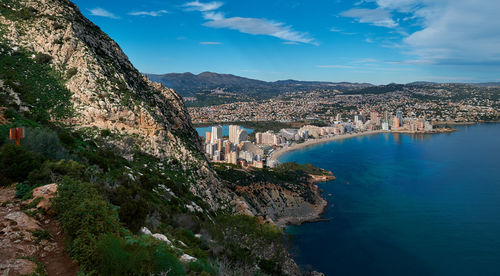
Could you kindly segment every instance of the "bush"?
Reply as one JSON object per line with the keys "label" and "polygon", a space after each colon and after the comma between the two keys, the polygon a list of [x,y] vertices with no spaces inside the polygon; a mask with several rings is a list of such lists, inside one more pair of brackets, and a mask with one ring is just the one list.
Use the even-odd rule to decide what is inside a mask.
{"label": "bush", "polygon": [[206,261],[202,260],[196,260],[198,261],[188,263],[188,267],[190,272],[202,273],[214,276],[216,275],[216,271],[215,270],[211,265],[211,264]]}
{"label": "bush", "polygon": [[116,210],[106,201],[102,198],[91,184],[73,180],[66,176],[58,186],[57,196],[53,201],[53,206],[57,213],[60,221],[64,230],[67,234],[70,241],[68,248],[70,255],[79,262],[80,266],[85,270],[93,267],[98,260],[95,254],[97,243],[100,237],[105,234],[111,234],[119,236],[122,231]]}
{"label": "bush", "polygon": [[66,78],[69,80],[70,79],[77,74],[78,71],[77,68],[73,67],[69,69],[68,70],[66,74]]}
{"label": "bush", "polygon": [[16,185],[16,193],[15,197],[18,198],[23,199],[26,197],[28,197],[28,195],[32,190],[32,186],[28,184],[25,182],[24,182]]}
{"label": "bush", "polygon": [[25,180],[31,171],[40,167],[44,159],[43,157],[37,154],[30,152],[23,147],[18,147],[13,144],[5,144],[0,150],[0,176],[2,176],[4,183],[21,182]]}
{"label": "bush", "polygon": [[49,159],[59,160],[62,159],[69,159],[69,154],[67,150],[61,145],[59,138],[56,132],[47,129],[41,128],[26,128],[25,138],[20,142],[24,147],[29,150],[40,154]]}
{"label": "bush", "polygon": [[98,261],[96,269],[100,275],[149,275],[164,272],[162,275],[185,275],[184,268],[172,254],[163,246],[157,242],[147,243],[135,239],[126,241],[122,238],[112,235],[105,235],[100,240],[97,245],[96,253],[98,257]]}
{"label": "bush", "polygon": [[75,161],[71,160],[61,160],[59,161],[47,161],[43,163],[41,167],[32,171],[28,176],[28,184],[32,187],[58,182],[62,180],[66,176],[78,180],[86,180],[84,176],[85,166]]}
{"label": "bush", "polygon": [[52,61],[52,57],[50,55],[41,53],[38,53],[35,57],[35,61],[40,64],[47,64],[51,62]]}

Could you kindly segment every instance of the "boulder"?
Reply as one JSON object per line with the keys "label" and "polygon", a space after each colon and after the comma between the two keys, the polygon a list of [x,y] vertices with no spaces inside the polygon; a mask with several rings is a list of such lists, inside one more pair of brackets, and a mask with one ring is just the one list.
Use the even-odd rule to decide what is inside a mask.
{"label": "boulder", "polygon": [[33,199],[29,200],[28,204],[29,203],[31,203],[34,199],[39,198],[41,198],[39,202],[36,207],[39,209],[44,209],[45,211],[49,210],[51,206],[50,199],[54,197],[57,190],[57,184],[53,183],[54,184],[50,184],[35,188],[33,191]]}
{"label": "boulder", "polygon": [[2,275],[31,275],[36,272],[35,271],[37,267],[37,264],[29,260],[23,259],[17,259],[13,260],[9,260],[5,263],[1,263],[0,266],[0,271],[3,271]]}
{"label": "boulder", "polygon": [[40,227],[37,222],[34,218],[30,217],[24,213],[19,211],[9,213],[3,217],[6,219],[16,223],[16,225],[20,228],[31,232],[41,228]]}

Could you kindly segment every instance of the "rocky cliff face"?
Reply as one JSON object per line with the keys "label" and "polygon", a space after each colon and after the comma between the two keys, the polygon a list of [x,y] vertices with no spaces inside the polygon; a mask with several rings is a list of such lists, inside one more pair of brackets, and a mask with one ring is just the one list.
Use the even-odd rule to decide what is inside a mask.
{"label": "rocky cliff face", "polygon": [[327,205],[327,201],[323,199],[316,185],[307,183],[299,184],[286,183],[281,185],[269,182],[260,182],[245,186],[235,186],[235,193],[244,198],[248,204],[249,208],[252,213],[278,225],[284,225],[289,223],[294,224],[299,224],[306,221],[310,221],[318,218]]}
{"label": "rocky cliff face", "polygon": [[64,120],[64,124],[80,128],[109,129],[113,133],[127,136],[128,140],[118,139],[110,142],[121,150],[123,156],[132,158],[131,151],[136,147],[145,152],[163,159],[174,159],[180,161],[186,169],[192,171],[191,188],[193,193],[204,198],[215,210],[233,199],[230,193],[221,186],[199,150],[200,142],[194,129],[181,97],[171,89],[150,81],[136,70],[118,45],[95,25],[83,16],[75,5],[67,0],[3,0],[0,4],[0,36],[14,51],[21,50],[45,54],[51,58],[51,67],[66,79],[65,85],[72,94],[70,104],[75,110],[74,115]]}

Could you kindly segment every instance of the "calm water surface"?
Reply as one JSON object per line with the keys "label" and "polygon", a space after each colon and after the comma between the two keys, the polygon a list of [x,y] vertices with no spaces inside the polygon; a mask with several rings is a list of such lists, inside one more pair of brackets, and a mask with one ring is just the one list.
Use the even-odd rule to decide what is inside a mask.
{"label": "calm water surface", "polygon": [[332,218],[329,222],[311,223],[286,229],[294,238],[292,252],[300,266],[306,269],[315,269],[330,275],[500,275],[500,124],[484,124],[471,126],[459,126],[456,133],[418,136],[391,134],[379,134],[326,143],[288,153],[280,157],[280,162],[295,161],[302,163],[311,163],[334,172],[338,180],[319,185],[331,204],[323,217]]}

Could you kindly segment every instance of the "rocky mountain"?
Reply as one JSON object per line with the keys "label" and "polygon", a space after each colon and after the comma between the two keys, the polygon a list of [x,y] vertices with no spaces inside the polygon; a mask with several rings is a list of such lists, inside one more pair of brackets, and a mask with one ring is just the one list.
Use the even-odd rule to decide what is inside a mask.
{"label": "rocky mountain", "polygon": [[[33,271],[53,275],[71,275],[78,271],[94,275],[234,275],[301,275],[300,270],[286,250],[284,233],[277,225],[259,220],[257,216],[268,216],[276,220],[293,214],[293,210],[306,210],[299,215],[315,213],[315,203],[325,204],[313,185],[287,185],[277,178],[267,181],[263,191],[270,195],[262,205],[257,205],[260,186],[254,184],[252,191],[237,191],[225,174],[219,175],[200,150],[201,143],[193,127],[182,98],[172,89],[151,81],[137,70],[115,42],[81,14],[77,6],[68,0],[2,0],[0,4],[0,229],[4,243],[0,251],[1,272],[9,275]],[[232,76],[220,76],[207,73],[200,76],[217,84],[232,78],[231,85],[257,83]],[[24,135],[19,147],[7,139],[10,128],[24,127]],[[38,189],[53,189],[50,199],[38,195]],[[285,170],[279,173],[280,179],[294,177]],[[66,267],[59,264],[70,258],[75,262]],[[45,237],[45,241],[39,241],[33,231]],[[55,249],[45,253],[44,245]],[[261,169],[257,174],[269,172]]]}
{"label": "rocky mountain", "polygon": [[[65,86],[71,93],[69,103],[75,112],[61,121],[79,128],[90,128],[105,129],[121,135],[111,142],[122,150],[122,156],[131,156],[131,149],[137,147],[146,152],[163,159],[179,160],[186,168],[196,172],[192,179],[197,183],[190,187],[194,193],[205,198],[213,208],[220,208],[222,202],[228,202],[232,199],[219,184],[199,150],[200,142],[193,128],[182,99],[174,90],[152,82],[138,71],[130,62],[119,46],[96,26],[82,15],[76,5],[66,0],[6,0],[1,3],[0,25],[2,29],[2,40],[13,50],[29,51],[47,59],[53,69],[66,79]],[[20,110],[31,108],[20,103]],[[123,139],[124,134],[128,139]],[[52,116],[51,120],[57,119]]]}
{"label": "rocky mountain", "polygon": [[229,74],[221,74],[210,72],[204,72],[197,75],[190,73],[173,73],[160,75],[156,74],[146,74],[151,80],[161,83],[174,89],[179,92],[181,96],[191,96],[201,91],[219,88],[224,89],[230,92],[238,93],[255,97],[260,97],[271,96],[286,92],[310,89],[319,89],[324,88],[345,90],[359,88],[363,88],[372,86],[371,84],[363,83],[355,83],[341,82],[337,83],[331,82],[307,81],[287,80],[281,80],[273,82],[269,82],[241,77]]}

